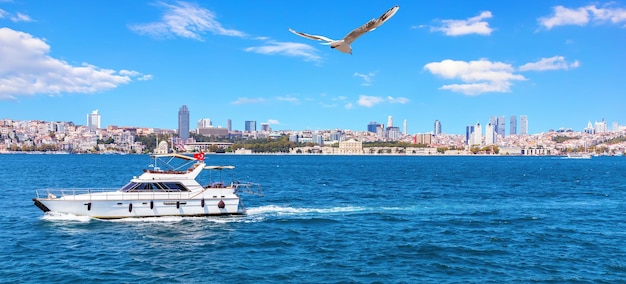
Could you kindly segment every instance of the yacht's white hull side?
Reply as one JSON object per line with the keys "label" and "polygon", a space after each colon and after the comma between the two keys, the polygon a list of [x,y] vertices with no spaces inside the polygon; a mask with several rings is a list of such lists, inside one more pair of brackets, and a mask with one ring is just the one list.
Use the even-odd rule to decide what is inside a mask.
{"label": "yacht's white hull side", "polygon": [[[39,202],[50,212],[63,213],[105,219],[137,217],[168,216],[198,216],[221,215],[244,214],[243,206],[240,206],[240,201],[238,196],[232,195],[232,197],[204,198],[204,206],[202,206],[202,198],[192,199],[122,199],[114,200],[110,199],[106,200],[88,199],[83,200],[74,198],[67,200],[63,198],[45,199],[35,199]],[[220,201],[224,203],[220,207]]]}

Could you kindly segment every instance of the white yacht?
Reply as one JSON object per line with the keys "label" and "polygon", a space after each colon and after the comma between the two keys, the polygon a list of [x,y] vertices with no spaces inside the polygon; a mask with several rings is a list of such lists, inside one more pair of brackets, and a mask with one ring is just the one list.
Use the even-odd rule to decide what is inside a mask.
{"label": "white yacht", "polygon": [[[232,181],[225,183],[222,179],[222,171],[235,169],[233,166],[207,166],[204,161],[204,153],[198,153],[194,157],[178,154],[153,155],[154,163],[138,177],[134,177],[120,189],[50,189],[36,190],[37,197],[33,199],[35,205],[45,212],[51,212],[64,213],[103,219],[111,219],[133,217],[191,216],[228,215],[245,214],[245,208],[238,194],[242,192],[253,194],[263,195],[261,186],[255,183]],[[197,179],[203,171],[211,173],[208,184],[202,186]],[[219,172],[216,178],[213,172]]]}

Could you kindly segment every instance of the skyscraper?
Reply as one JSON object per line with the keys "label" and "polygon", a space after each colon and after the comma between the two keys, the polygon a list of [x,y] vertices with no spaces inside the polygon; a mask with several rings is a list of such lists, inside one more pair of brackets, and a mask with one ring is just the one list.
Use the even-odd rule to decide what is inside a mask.
{"label": "skyscraper", "polygon": [[517,117],[514,115],[510,117],[510,135],[516,135],[517,133]]}
{"label": "skyscraper", "polygon": [[495,126],[490,123],[486,126],[485,131],[485,145],[492,145],[496,143],[497,142],[497,138],[496,133],[494,127]]}
{"label": "skyscraper", "polygon": [[442,133],[441,130],[442,132],[441,124],[439,120],[435,120],[434,125],[434,129],[433,134],[436,136]]}
{"label": "skyscraper", "polygon": [[407,135],[407,122],[406,118],[403,122],[403,134],[406,135]]}
{"label": "skyscraper", "polygon": [[97,109],[88,114],[87,115],[87,126],[89,130],[93,130],[102,128],[100,123],[101,117]]}
{"label": "skyscraper", "polygon": [[466,141],[467,145],[471,146],[474,145],[481,145],[482,143],[482,131],[480,123],[476,123],[475,125],[471,125],[466,127]]}
{"label": "skyscraper", "polygon": [[270,124],[268,123],[261,123],[261,131],[269,132],[270,130]]}
{"label": "skyscraper", "polygon": [[520,134],[523,135],[528,135],[528,120],[527,115],[520,115]]}
{"label": "skyscraper", "polygon": [[382,126],[378,123],[374,121],[368,124],[367,129],[368,132],[377,133],[378,128]]}
{"label": "skyscraper", "polygon": [[251,133],[249,132],[255,132],[256,130],[256,121],[245,121],[245,132]]}
{"label": "skyscraper", "polygon": [[227,119],[227,128],[229,132],[232,131],[232,121],[231,119]]}
{"label": "skyscraper", "polygon": [[393,118],[392,116],[388,116],[388,120],[387,127],[393,127]]}
{"label": "skyscraper", "polygon": [[474,132],[474,127],[473,125],[470,125],[466,126],[466,138],[465,140],[467,145],[471,145],[471,139]]}
{"label": "skyscraper", "polygon": [[474,127],[474,131],[472,134],[472,143],[469,145],[481,145],[482,143],[482,129],[480,123],[476,123],[476,124]]}
{"label": "skyscraper", "polygon": [[201,119],[198,121],[197,128],[208,128],[212,127],[212,123],[210,119],[211,118],[203,118],[205,119]]}
{"label": "skyscraper", "polygon": [[179,109],[178,116],[178,136],[183,140],[183,144],[189,137],[189,111],[186,105],[184,105]]}
{"label": "skyscraper", "polygon": [[506,118],[505,116],[501,116],[497,118],[497,125],[495,126],[495,130],[497,134],[503,137],[505,137],[505,132]]}

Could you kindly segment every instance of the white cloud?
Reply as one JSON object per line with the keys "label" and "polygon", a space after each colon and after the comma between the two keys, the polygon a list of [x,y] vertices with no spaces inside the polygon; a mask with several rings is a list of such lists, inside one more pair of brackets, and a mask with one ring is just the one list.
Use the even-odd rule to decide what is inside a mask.
{"label": "white cloud", "polygon": [[585,8],[590,11],[593,16],[594,21],[599,22],[610,22],[614,24],[622,23],[626,22],[626,9],[622,8],[598,8],[594,5],[590,5]]}
{"label": "white cloud", "polygon": [[[357,105],[360,106],[369,108],[374,106],[375,105],[386,102],[389,103],[407,104],[410,100],[407,98],[403,97],[399,97],[395,98],[390,96],[387,96],[386,98],[375,96],[360,95],[358,100],[357,101]],[[352,109],[352,105],[350,102],[350,106]]]}
{"label": "white cloud", "polygon": [[626,23],[626,9],[606,6],[599,8],[594,5],[589,5],[584,7],[574,8],[567,8],[561,5],[553,7],[553,14],[546,17],[542,17],[538,19],[539,24],[549,30],[556,26],[572,25],[585,26],[590,22],[601,23],[609,22],[615,24]]}
{"label": "white cloud", "polygon": [[283,101],[292,103],[296,104],[299,103],[299,99],[291,96],[280,96],[276,98],[279,101]]}
{"label": "white cloud", "polygon": [[15,98],[19,96],[28,96],[40,94],[49,94],[53,95],[65,93],[93,93],[115,88],[122,84],[128,84],[136,77],[143,78],[147,76],[135,71],[122,70],[118,71],[100,68],[96,66],[84,63],[80,66],[73,66],[64,61],[49,56],[50,46],[41,39],[33,37],[32,35],[7,28],[0,28],[0,99]]}
{"label": "white cloud", "polygon": [[352,103],[346,103],[344,106],[345,109],[352,109],[354,107]]}
{"label": "white cloud", "polygon": [[381,103],[385,100],[384,99],[380,97],[372,96],[360,95],[358,100],[357,103],[359,106],[368,107],[368,108],[380,103]]}
{"label": "white cloud", "polygon": [[579,67],[580,63],[577,61],[571,62],[573,63],[568,63],[563,56],[556,56],[548,58],[543,58],[536,62],[527,63],[519,67],[519,71],[537,71],[558,70],[566,70]]}
{"label": "white cloud", "polygon": [[293,57],[300,57],[307,61],[320,61],[321,57],[317,53],[317,49],[305,44],[290,42],[279,42],[271,40],[268,40],[265,45],[261,46],[251,47],[246,48],[245,51],[268,55],[272,55],[276,54],[288,56]]}
{"label": "white cloud", "polygon": [[265,99],[261,98],[255,98],[239,97],[238,99],[230,103],[233,104],[237,105],[240,104],[253,104],[265,102]]}
{"label": "white cloud", "polygon": [[269,119],[267,122],[268,124],[273,125],[278,125],[281,123],[278,120],[274,119]]}
{"label": "white cloud", "polygon": [[449,36],[458,36],[472,34],[486,35],[490,35],[493,29],[489,27],[489,23],[482,20],[488,19],[492,17],[491,11],[484,11],[479,15],[475,17],[469,18],[466,20],[441,20],[441,26],[437,27],[431,27],[431,31],[440,31],[444,33]]}
{"label": "white cloud", "polygon": [[375,75],[375,73],[374,72],[370,72],[366,74],[355,72],[353,76],[358,77],[359,77],[364,80],[363,81],[362,85],[365,86],[371,86],[372,84],[373,78]]}
{"label": "white cloud", "polygon": [[14,22],[31,22],[34,20],[29,17],[29,16],[18,12],[16,15],[11,17],[11,20]]}
{"label": "white cloud", "polygon": [[2,9],[0,9],[0,19],[6,18],[14,22],[33,22],[34,20],[27,15],[22,13],[18,12],[14,15]]}
{"label": "white cloud", "polygon": [[175,4],[169,4],[162,2],[157,3],[166,10],[160,21],[151,23],[143,24],[129,25],[130,29],[140,34],[145,34],[159,38],[167,38],[175,36],[203,41],[202,34],[209,32],[219,35],[241,37],[245,37],[246,34],[237,30],[224,28],[221,23],[216,20],[216,16],[213,12],[203,8],[196,4],[180,1]]}
{"label": "white cloud", "polygon": [[511,81],[527,80],[524,76],[518,74],[514,74],[514,68],[509,64],[498,62],[492,62],[486,59],[482,59],[468,62],[451,60],[447,59],[440,62],[432,62],[425,65],[424,68],[431,73],[442,77],[446,79],[457,79],[463,82],[463,84],[458,84],[444,85],[439,89],[449,90],[469,95],[476,95],[489,92],[510,92]]}
{"label": "white cloud", "polygon": [[407,99],[409,98],[401,97],[396,98],[389,96],[388,95],[387,100],[390,103],[394,103],[405,104],[409,102],[411,100]]}

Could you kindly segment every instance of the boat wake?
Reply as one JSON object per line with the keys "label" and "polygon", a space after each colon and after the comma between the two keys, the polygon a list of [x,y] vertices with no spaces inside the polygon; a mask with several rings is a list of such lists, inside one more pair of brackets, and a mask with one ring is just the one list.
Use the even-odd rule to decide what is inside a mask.
{"label": "boat wake", "polygon": [[314,213],[321,214],[347,213],[354,212],[361,212],[369,210],[363,207],[351,206],[342,207],[320,208],[301,208],[287,207],[271,205],[252,208],[247,208],[247,215],[265,215],[269,214],[276,215],[298,215]]}
{"label": "boat wake", "polygon": [[86,223],[84,222],[89,222],[92,218],[88,216],[80,216],[72,214],[66,213],[50,212],[46,212],[41,218],[42,220],[51,221],[66,221],[81,222]]}

